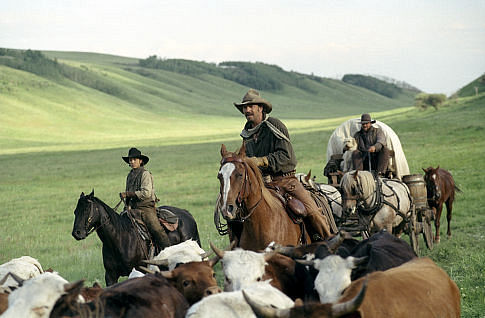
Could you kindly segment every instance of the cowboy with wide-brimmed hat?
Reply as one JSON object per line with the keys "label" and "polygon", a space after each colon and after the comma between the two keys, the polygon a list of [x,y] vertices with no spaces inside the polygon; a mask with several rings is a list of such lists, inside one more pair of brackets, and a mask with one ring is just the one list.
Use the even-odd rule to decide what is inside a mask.
{"label": "cowboy with wide-brimmed hat", "polygon": [[145,165],[148,163],[149,159],[150,158],[142,154],[141,151],[134,147],[129,149],[128,156],[122,158],[125,162],[129,164],[130,157],[131,158],[138,158],[142,160],[144,166]]}
{"label": "cowboy with wide-brimmed hat", "polygon": [[130,165],[131,169],[127,177],[125,192],[120,193],[120,197],[125,200],[125,204],[132,214],[140,217],[145,224],[154,242],[160,250],[171,245],[166,233],[160,224],[156,212],[155,203],[157,200],[154,189],[153,175],[143,167],[148,163],[149,157],[143,154],[136,148],[130,148],[127,156],[122,156],[123,160]]}
{"label": "cowboy with wide-brimmed hat", "polygon": [[376,121],[371,118],[370,114],[365,113],[361,115],[360,125],[361,123],[361,130],[355,133],[354,136],[358,146],[357,150],[353,151],[352,156],[353,168],[357,170],[375,170],[380,175],[385,175],[387,170],[390,156],[390,152],[387,147],[386,138],[381,128],[372,126]]}
{"label": "cowboy with wide-brimmed hat", "polygon": [[293,197],[301,201],[305,207],[307,212],[307,216],[305,220],[315,237],[325,238],[331,236],[331,231],[328,223],[308,191],[307,192],[295,176],[295,169],[297,162],[288,131],[286,126],[277,118],[267,116],[272,110],[272,104],[262,97],[258,91],[251,88],[244,96],[241,103],[234,103],[234,106],[246,117],[247,121],[240,135],[243,139],[245,143],[246,154],[248,161],[259,167],[265,180],[285,191]]}

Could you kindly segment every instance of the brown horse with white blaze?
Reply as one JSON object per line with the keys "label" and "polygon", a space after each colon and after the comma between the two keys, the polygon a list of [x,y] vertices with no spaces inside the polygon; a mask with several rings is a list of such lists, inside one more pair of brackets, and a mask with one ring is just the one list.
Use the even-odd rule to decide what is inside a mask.
{"label": "brown horse with white blaze", "polygon": [[447,235],[449,239],[451,236],[451,231],[450,224],[452,217],[452,212],[455,195],[455,190],[461,193],[461,190],[456,186],[453,178],[450,172],[437,166],[437,168],[429,167],[422,170],[425,172],[424,179],[426,183],[428,204],[431,209],[432,207],[435,217],[435,227],[436,233],[434,241],[439,243],[440,239],[440,220],[444,202],[446,204],[447,212]]}
{"label": "brown horse with white blaze", "polygon": [[218,175],[220,183],[220,200],[217,207],[228,224],[231,241],[238,238],[238,247],[249,250],[262,250],[272,241],[282,245],[299,245],[304,240],[310,243],[310,239],[306,231],[302,234],[302,228],[291,220],[281,201],[277,198],[266,188],[259,168],[254,164],[246,160],[244,143],[237,153],[227,151],[225,145],[221,145],[221,165]]}

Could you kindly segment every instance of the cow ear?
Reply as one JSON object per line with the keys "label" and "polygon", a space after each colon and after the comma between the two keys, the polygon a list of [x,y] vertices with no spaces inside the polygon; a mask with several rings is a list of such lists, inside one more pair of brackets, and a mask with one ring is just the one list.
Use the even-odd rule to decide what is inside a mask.
{"label": "cow ear", "polygon": [[227,150],[225,145],[223,144],[222,143],[220,152],[222,157],[225,157],[226,153],[227,155]]}

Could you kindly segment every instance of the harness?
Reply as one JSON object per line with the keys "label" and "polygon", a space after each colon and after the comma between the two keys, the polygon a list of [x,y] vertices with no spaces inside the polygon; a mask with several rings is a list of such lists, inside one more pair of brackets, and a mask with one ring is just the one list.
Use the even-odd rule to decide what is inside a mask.
{"label": "harness", "polygon": [[[381,179],[374,174],[373,173],[373,177],[375,181],[375,191],[371,193],[367,196],[361,199],[361,202],[358,206],[358,210],[369,216],[367,221],[370,225],[370,223],[381,208],[385,204],[392,208],[395,212],[395,213],[403,218],[403,220],[407,220],[407,216],[400,211],[401,200],[394,188],[389,184],[389,180],[395,182],[405,185],[402,181],[396,180]],[[342,199],[347,200],[352,200],[359,201],[359,200],[363,194],[362,184],[358,182],[358,178],[356,182],[358,189],[359,194],[351,196],[342,196]],[[363,203],[371,196],[375,196],[374,202],[370,206],[366,208]],[[383,193],[382,189],[383,183],[390,189],[392,193],[388,195]],[[386,199],[387,198],[395,196],[397,201],[397,207]],[[412,198],[409,191],[406,191],[409,201],[412,202]]]}

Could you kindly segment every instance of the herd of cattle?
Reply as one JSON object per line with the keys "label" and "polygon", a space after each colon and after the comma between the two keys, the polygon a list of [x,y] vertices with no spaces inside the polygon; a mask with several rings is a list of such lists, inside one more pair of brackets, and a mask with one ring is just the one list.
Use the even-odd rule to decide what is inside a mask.
{"label": "herd of cattle", "polygon": [[[444,271],[428,258],[418,258],[406,242],[382,230],[364,241],[358,241],[343,233],[329,240],[304,246],[292,247],[272,244],[260,252],[229,248],[222,250],[211,244],[212,256],[208,255],[193,241],[187,241],[167,248],[152,260],[146,261],[146,265],[132,271],[129,279],[105,288],[96,283],[91,287],[84,286],[83,280],[71,283],[55,272],[44,270],[39,262],[31,257],[24,256],[0,265],[0,317],[7,317],[212,317],[414,317],[460,317],[460,294],[457,286]],[[217,284],[214,265],[221,262],[224,279],[223,292]]]}

